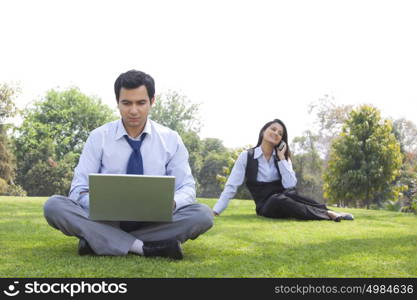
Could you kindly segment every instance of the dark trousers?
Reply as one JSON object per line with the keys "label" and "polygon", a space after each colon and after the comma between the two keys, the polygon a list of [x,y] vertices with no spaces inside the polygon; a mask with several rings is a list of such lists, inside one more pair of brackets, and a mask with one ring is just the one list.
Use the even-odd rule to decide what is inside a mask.
{"label": "dark trousers", "polygon": [[272,218],[292,218],[304,220],[331,220],[327,213],[327,207],[323,204],[321,204],[312,199],[299,195],[293,192],[294,193],[285,193],[275,194],[271,196],[265,201],[264,205],[260,208],[259,213],[262,216]]}

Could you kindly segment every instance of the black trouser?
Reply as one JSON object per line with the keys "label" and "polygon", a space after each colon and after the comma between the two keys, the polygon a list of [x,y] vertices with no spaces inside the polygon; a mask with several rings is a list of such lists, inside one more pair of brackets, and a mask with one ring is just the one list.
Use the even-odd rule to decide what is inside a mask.
{"label": "black trouser", "polygon": [[321,204],[312,199],[299,195],[295,193],[289,193],[287,194],[281,193],[279,194],[274,194],[268,198],[260,209],[258,213],[262,216],[272,218],[294,218],[304,220],[331,220],[327,213],[328,209],[324,204]]}

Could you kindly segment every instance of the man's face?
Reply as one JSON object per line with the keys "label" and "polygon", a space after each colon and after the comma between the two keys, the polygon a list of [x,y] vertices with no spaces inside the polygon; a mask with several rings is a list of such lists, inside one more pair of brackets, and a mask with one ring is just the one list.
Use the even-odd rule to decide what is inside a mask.
{"label": "man's face", "polygon": [[142,130],[145,125],[149,111],[154,101],[154,98],[150,100],[145,85],[139,87],[134,89],[126,89],[122,87],[120,91],[118,106],[123,122],[127,130]]}

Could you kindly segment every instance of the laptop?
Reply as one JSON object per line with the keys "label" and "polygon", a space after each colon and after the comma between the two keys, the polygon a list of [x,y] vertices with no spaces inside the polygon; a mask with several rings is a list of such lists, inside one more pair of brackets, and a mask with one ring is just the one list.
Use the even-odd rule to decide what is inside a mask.
{"label": "laptop", "polygon": [[104,221],[142,221],[165,222],[172,222],[172,217],[173,205],[175,186],[175,176],[169,176],[136,175],[126,174],[89,174],[89,194],[90,200],[89,217],[91,220]]}

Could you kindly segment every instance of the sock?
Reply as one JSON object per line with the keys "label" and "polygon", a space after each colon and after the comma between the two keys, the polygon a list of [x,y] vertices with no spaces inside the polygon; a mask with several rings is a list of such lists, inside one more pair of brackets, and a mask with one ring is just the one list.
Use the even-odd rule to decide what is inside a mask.
{"label": "sock", "polygon": [[129,250],[129,252],[135,253],[136,254],[143,255],[143,242],[141,240],[137,239],[133,242],[133,243]]}

